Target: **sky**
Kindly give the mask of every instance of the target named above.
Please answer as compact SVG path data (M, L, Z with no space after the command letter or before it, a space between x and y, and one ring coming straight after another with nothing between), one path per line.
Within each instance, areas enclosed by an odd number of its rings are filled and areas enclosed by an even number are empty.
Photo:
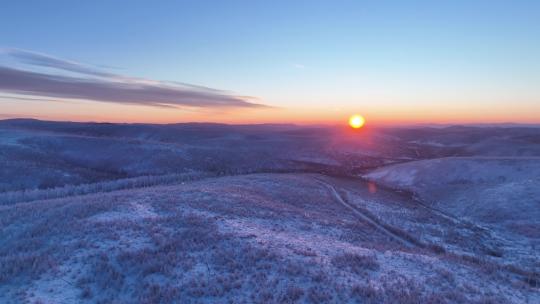
M390 124L425 123L495 123L499 122L540 123L540 1L207 1L20 1L3 2L0 14L0 118L29 117L52 120L166 123L196 121L235 123L342 123L355 113L363 115L368 123Z

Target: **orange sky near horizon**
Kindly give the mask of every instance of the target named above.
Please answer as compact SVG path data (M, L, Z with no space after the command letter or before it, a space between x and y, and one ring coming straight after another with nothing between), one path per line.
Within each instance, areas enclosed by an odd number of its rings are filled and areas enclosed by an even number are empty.
M159 123L204 122L238 124L283 123L306 124L346 124L349 116L357 113L365 116L367 125L422 124L510 123L540 123L540 105L534 108L516 105L511 106L481 105L454 106L450 105L416 106L412 107L400 106L387 107L372 105L359 106L355 107L329 108L321 106L305 107L243 108L210 109L202 108L179 108L175 109L136 105L125 105L110 103L101 103L82 101L50 102L48 107L41 107L39 112L34 111L43 101L25 101L23 106L19 101L0 101L0 119L27 117L48 120L90 121L122 123ZM9 103L18 103L18 107L10 107Z

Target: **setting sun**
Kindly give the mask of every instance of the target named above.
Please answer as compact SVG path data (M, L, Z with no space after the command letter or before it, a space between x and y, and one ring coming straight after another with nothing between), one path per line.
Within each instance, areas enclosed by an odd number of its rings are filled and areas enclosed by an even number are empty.
M357 129L358 129L364 126L365 122L365 119L360 115L356 115L358 114L351 116L349 119L349 124L352 128Z

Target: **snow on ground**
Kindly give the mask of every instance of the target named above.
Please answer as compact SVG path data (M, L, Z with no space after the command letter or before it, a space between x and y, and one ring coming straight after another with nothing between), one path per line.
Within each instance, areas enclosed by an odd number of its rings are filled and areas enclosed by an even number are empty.
M152 209L152 207L147 204L136 202L132 202L126 210L122 211L112 211L100 213L96 215L89 218L89 220L99 222L111 222L123 220L135 220L155 218L157 215Z
M491 233L494 245L491 250L498 255L504 255L506 261L526 265L536 272L540 271L540 257L534 253L540 246L540 189L540 158L536 157L454 157L438 159L416 161L383 167L369 173L365 177L380 184L413 192L429 207L462 221L466 221L478 226Z
M448 222L425 210L415 213L415 206L405 197L383 189L372 192L361 181L336 179L319 175L297 174L256 174L231 177L212 178L173 186L159 186L136 190L126 190L3 206L0 213L0 303L63 303L71 301L86 303L206 303L224 302L251 303L354 303L371 301L375 303L486 303L534 303L539 300L537 289L526 282L522 275L502 267L502 261L478 262L419 247L410 248L395 241L375 226L380 225L395 233L411 233L410 237L423 239L409 230L411 222L447 229ZM331 185L342 198L374 220L368 222L342 205L327 185ZM468 244L462 244L463 250L476 255Z
M487 222L498 222L508 220L523 220L527 219L540 220L540 187L535 186L540 184L540 158L534 157L509 157L491 158L469 157L453 157L449 158L416 161L383 167L369 173L365 177L391 187L409 190L418 194L424 199L445 210L449 210L456 215L469 217Z

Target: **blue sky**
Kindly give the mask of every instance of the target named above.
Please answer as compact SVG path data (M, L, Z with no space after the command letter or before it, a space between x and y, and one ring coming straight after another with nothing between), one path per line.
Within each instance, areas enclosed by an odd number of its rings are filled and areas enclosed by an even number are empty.
M480 121L487 111L494 111L500 114L487 120L532 121L531 111L536 111L540 117L540 59L540 1L85 1L14 1L2 4L0 14L0 47L23 50L83 64L115 74L154 80L173 81L225 90L236 96L256 96L256 102L282 109L287 113L250 113L263 120L273 120L276 115L292 121L332 121L352 111L366 113L378 120L388 120L394 117L404 120L439 121L440 112L453 112L447 120ZM32 116L31 109L20 101L9 101L4 98L2 108L10 107L12 113ZM194 116L178 110L179 115L169 114L166 120L204 120L205 114ZM107 105L100 104L93 111L95 119L108 119L99 111L107 112ZM31 106L41 111L56 107L49 102ZM20 67L14 60L3 58L0 63L12 67ZM236 111L227 110L228 117L236 116ZM69 108L60 114L69 117Z

